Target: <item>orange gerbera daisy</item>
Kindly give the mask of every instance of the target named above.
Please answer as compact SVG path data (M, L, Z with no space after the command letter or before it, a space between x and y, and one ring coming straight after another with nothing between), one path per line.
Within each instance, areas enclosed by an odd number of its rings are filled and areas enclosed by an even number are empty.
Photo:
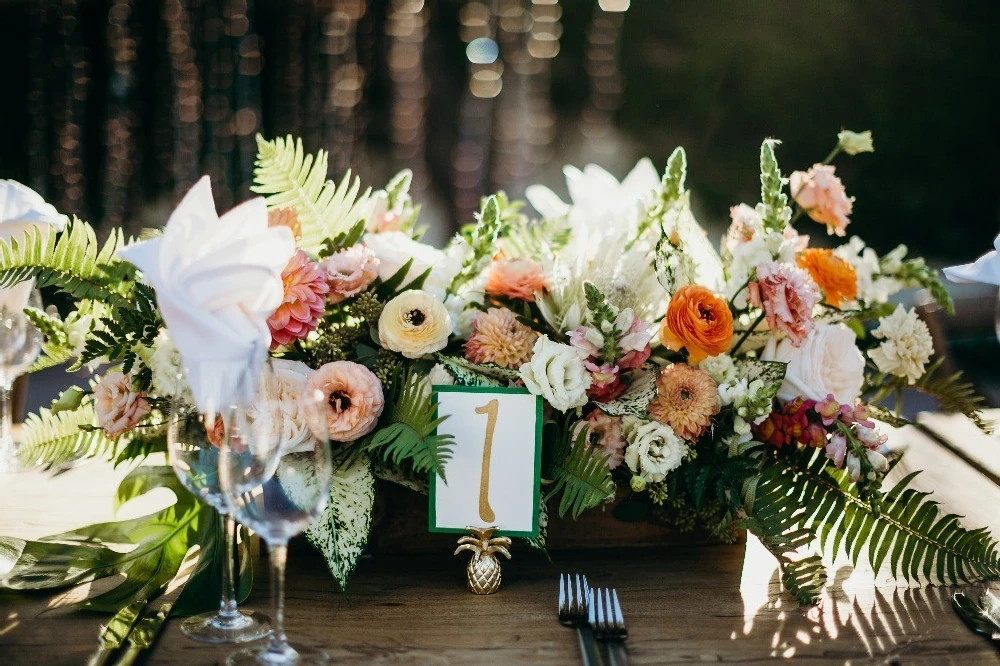
M823 292L827 304L839 308L842 304L855 300L857 294L858 282L855 270L851 264L837 255L831 249L806 249L797 255L797 265L806 270Z

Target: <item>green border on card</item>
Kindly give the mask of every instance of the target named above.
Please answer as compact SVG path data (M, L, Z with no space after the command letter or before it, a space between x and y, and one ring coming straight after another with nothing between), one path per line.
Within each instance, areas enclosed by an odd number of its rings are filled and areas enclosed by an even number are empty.
M533 538L539 535L540 487L543 422L543 402L540 396L535 396L536 404L536 426L535 440L533 518L531 531L498 531L496 535ZM527 389L514 387L469 386L447 385L432 385L432 393L435 407L434 418L438 417L437 407L438 403L437 397L438 393L516 394L523 395L532 395ZM433 533L467 533L465 528L436 528L436 488L438 475L432 472L429 484L429 493L428 530Z

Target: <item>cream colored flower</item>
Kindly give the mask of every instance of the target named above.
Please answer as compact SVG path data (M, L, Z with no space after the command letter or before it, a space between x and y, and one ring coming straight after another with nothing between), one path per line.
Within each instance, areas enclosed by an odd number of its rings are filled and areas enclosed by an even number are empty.
M93 399L99 425L104 430L107 437L114 438L134 428L141 419L150 412L151 408L143 393L134 390L132 386L132 378L117 370L110 370L102 377L94 388Z
M312 373L312 369L303 362L274 358L271 362L273 372L265 376L267 380L259 382L257 394L247 413L255 429L262 433L266 433L267 441L280 441L284 450L289 450L304 442L311 435L301 399L302 393L308 378Z
M428 293L420 290L409 290L397 296L386 304L379 318L378 329L380 343L386 348L401 353L408 358L415 359L440 350L446 346L453 329L453 324L448 312L442 302Z
M399 231L390 231L382 233L370 233L365 236L364 243L379 260L378 273L382 280L388 280L408 262L413 260L403 282L404 286L425 272L430 268L430 272L423 284L423 290L443 300L447 289L461 268L461 262L442 251L431 246L414 240L406 233Z
M168 330L163 328L154 340L151 353L144 359L152 374L152 385L155 394L167 397L179 397L189 404L193 404L193 397L181 371L181 359L179 351L171 339Z
M721 354L716 356L708 357L701 361L697 366L707 372L712 379L719 385L731 383L737 379L737 370L734 362L731 356L727 354Z
M864 380L865 360L857 347L855 333L843 323L831 324L820 323L815 326L800 347L795 347L787 337L779 343L772 337L761 354L761 360L787 362L785 377L777 397L785 401L800 397L819 401L831 394L842 404L852 405L859 396Z
M324 365L309 375L305 383L305 390L315 392L323 396L327 424L315 423L310 420L320 415L306 413L313 432L328 432L331 440L339 442L352 442L372 431L375 427L384 407L384 397L380 380L365 366L348 361L336 361Z
M520 367L519 375L531 393L542 396L553 408L563 412L586 404L588 399L586 392L591 384L591 377L584 366L584 362L573 347L552 341L546 336L542 336L534 343L531 360Z
M873 337L884 340L879 346L869 351L869 356L882 372L906 378L909 384L913 384L923 375L925 367L933 354L933 341L927 325L919 318L913 309L908 311L899 304L893 313L880 319L879 325L872 333Z
M671 427L656 421L650 421L630 416L623 419L623 429L626 439L629 443L624 455L625 462L631 471L647 482L658 482L663 480L669 472L679 467L688 451L688 445L675 434Z

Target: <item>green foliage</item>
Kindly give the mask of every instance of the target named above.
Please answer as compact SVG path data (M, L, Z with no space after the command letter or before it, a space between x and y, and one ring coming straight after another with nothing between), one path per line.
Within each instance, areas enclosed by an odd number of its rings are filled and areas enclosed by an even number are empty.
M598 403L597 407L606 414L613 416L623 416L630 415L646 419L649 405L656 396L656 381L659 369L655 363L645 363L641 369L632 374L630 386L616 399L603 403Z
M92 403L86 401L75 410L54 412L44 407L36 414L28 414L22 426L22 440L18 455L26 465L49 467L56 466L88 457L105 456L114 450L116 444L104 436L103 430L95 427L96 416Z
M602 323L613 323L617 315L617 310L610 303L596 285L589 281L583 283L587 307L590 314L590 325L600 329Z
M342 592L346 590L347 583L366 547L374 513L375 489L375 479L372 473L370 461L367 457L361 457L348 467L341 468L334 472L330 493L330 500L324 511L308 529L305 534L310 543L322 553Z
M760 152L760 159L761 201L764 207L763 222L766 229L776 231L782 231L788 224L790 217L790 212L787 207L788 198L782 191L784 182L775 156L774 147L781 142L773 139L763 141Z
M456 294L459 289L482 271L497 251L497 239L501 229L501 214L497 196L493 195L484 199L480 210L476 215L477 223L472 230L468 239L469 253L458 272L448 287L446 295Z
M258 151L255 166L253 192L265 195L269 209L290 207L296 210L302 229L299 245L308 252L316 254L322 249L324 240L334 238L353 229L359 220L368 213L370 188L360 195L360 180L356 177L352 183L350 170L346 173L339 186L327 180L328 156L327 151L319 150L315 156L305 154L301 139L294 139L290 136L269 141L258 135L257 140Z
M886 563L894 575L909 581L923 580L943 584L965 583L1000 576L1000 557L997 544L985 529L968 530L961 525L959 517L952 514L942 515L928 493L909 488L916 472L906 476L874 506L858 497L846 472L833 467L822 450L806 449L785 452L766 466L757 485L754 507L746 524L780 560L786 585L802 602L815 601L826 578L818 573L818 559L799 560L803 549L818 540L819 547L832 558L844 551L856 565L863 552L876 572Z
M379 279L376 283L375 293L381 301L389 301L395 296L407 290L421 289L424 283L432 271L434 267L429 267L422 273L410 281L404 284L407 277L413 264L413 258L409 258L392 276L383 281Z
M420 375L410 372L394 382L392 394L387 400L389 414L385 421L386 425L379 428L363 445L363 451L374 457L381 456L382 460L398 465L409 460L415 473L432 473L445 478L445 465L452 456L453 436L436 434L437 427L448 417L438 417L436 413L437 408L429 392L425 392Z
M459 386L507 386L510 382L518 379L519 375L517 370L502 367L492 363L485 363L481 364L472 362L460 356L449 356L442 354L437 354L437 360L452 377Z
M987 434L992 434L992 427L983 417L982 410L986 408L985 399L976 393L973 385L962 380L963 373L961 371L948 375L939 372L945 359L941 358L928 366L923 376L913 385L914 389L937 398L939 409L946 412L961 413L973 421L980 430Z
M665 203L672 203L677 201L685 191L686 169L687 171L686 153L682 147L676 147L668 159L666 169L661 181L661 200Z
M348 248L360 242L366 231L366 224L365 220L359 220L355 225L348 230L339 234L332 238L323 239L322 248L319 253L320 258L332 255L345 248Z
M506 226L502 236L503 249L507 256L514 258L535 258L557 252L566 246L571 235L571 229L565 217L530 220L523 215Z
M954 303L941 278L940 272L928 266L924 259L920 257L905 261L895 270L888 274L904 283L905 287L927 289L939 306L949 315L955 315Z
M133 284L135 270L132 265L117 258L114 253L126 243L122 231L115 228L103 245L98 243L95 231L88 223L74 218L62 233L54 233L49 228L31 227L22 237L0 242L0 288L6 288L24 280L35 279L37 287L52 287L77 299L91 299L120 304L126 302Z
M100 359L106 359L111 362L122 361L122 372L131 373L139 361L136 350L137 345L151 347L163 324L152 288L145 284L137 283L134 288L131 301L113 306L109 315L100 320L101 326L93 330L75 367ZM148 369L142 368L137 374L138 387L142 390L148 389L151 379L151 374Z
M546 503L555 495L562 493L557 511L560 517L570 514L574 519L578 518L583 512L613 498L616 489L603 450L589 445L587 441L587 429L582 427L575 438L568 432L561 433L554 452L554 462L550 475L554 482L552 487L545 498Z

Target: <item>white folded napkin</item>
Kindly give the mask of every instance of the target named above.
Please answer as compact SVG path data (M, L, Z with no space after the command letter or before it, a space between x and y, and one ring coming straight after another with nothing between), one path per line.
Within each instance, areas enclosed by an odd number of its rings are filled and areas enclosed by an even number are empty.
M216 212L209 179L206 175L190 190L172 214L161 236L122 248L118 254L141 270L145 279L153 286L164 321L185 365L188 380L198 408L207 413L232 402L240 391L253 391L253 387L242 384L265 357L271 339L266 320L283 301L284 291L281 274L296 249L292 232L286 227L268 227L266 206L262 198L251 199L219 217Z
M943 269L948 278L956 282L981 282L1000 286L1000 234L994 241L994 250L987 253L972 263L950 267Z
M20 241L26 231L33 227L51 227L56 231L61 231L67 222L67 217L59 213L36 192L30 188L16 181L0 179L0 240L7 241L12 238ZM27 304L34 282L29 280L5 289L0 289L0 309L13 310L22 310Z

